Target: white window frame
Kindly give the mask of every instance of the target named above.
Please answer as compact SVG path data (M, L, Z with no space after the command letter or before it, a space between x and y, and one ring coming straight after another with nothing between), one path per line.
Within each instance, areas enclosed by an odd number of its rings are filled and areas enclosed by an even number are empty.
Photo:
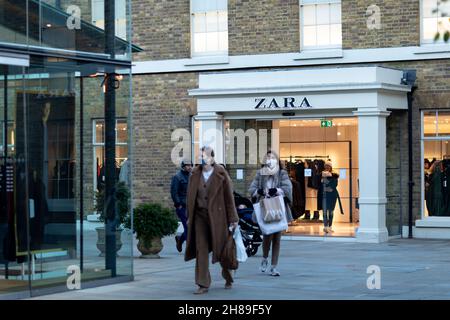
M423 46L437 46L435 45L442 46L446 46L450 47L450 39L448 43L445 43L442 39L442 33L441 35L440 40L435 42L434 39L430 40L428 40L424 39L424 9L423 11L424 0L420 0L420 9L419 7L420 15L420 45ZM450 18L450 12L446 12L449 14L448 18Z
M228 37L229 33L229 29L227 25L227 49L227 50L220 51L222 50L216 51L196 52L195 49L195 42L194 23L194 17L193 6L194 8L193 1L195 0L190 0L190 33L191 53L191 57L194 58L200 57L223 56L228 56L229 48L229 39ZM227 23L228 25L228 0L227 2L226 8L227 16ZM213 0L203 0L206 1L215 1Z
M299 25L300 45L300 51L308 51L323 50L338 49L342 49L342 0L299 0L299 15L300 21ZM334 45L312 46L304 46L304 39L303 32L304 28L303 21L304 21L303 16L303 5L316 5L319 4L341 4L341 45ZM316 41L317 39L317 33L316 35ZM317 16L316 21L317 23Z
M92 142L93 148L92 152L93 166L93 189L96 190L97 184L97 177L96 148L101 147L105 148L105 142L97 142L96 129L96 124L102 121L104 125L105 123L105 119L103 118L93 118L92 121ZM117 118L116 119L116 146L128 146L128 136L129 138L128 129L128 118L119 117ZM117 137L117 125L119 121L121 122L125 121L127 125L127 142L118 142ZM129 155L129 151L128 149L128 153Z
M425 150L424 145L426 141L450 141L450 135L438 135L438 123L436 123L436 136L431 136L425 137L424 128L424 112L436 112L436 116L438 116L439 112L450 112L450 109L432 109L426 110L421 110L421 220L438 220L440 221L445 220L450 222L450 216L448 217L429 216L425 217L425 192L424 188L425 182L424 156Z

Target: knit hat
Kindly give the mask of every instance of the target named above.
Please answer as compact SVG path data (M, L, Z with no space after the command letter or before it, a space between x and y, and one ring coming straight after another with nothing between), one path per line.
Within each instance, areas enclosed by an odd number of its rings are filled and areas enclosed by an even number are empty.
M332 168L333 166L331 161L326 161L325 164L325 166L328 166Z
M181 163L181 168L183 168L187 165L188 165L192 166L192 162L189 160L182 160Z

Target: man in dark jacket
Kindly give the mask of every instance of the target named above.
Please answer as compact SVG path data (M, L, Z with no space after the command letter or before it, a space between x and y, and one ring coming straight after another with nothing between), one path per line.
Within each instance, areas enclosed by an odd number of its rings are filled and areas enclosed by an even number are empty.
M176 246L178 251L181 252L183 243L187 237L187 227L186 204L186 200L187 188L189 179L192 169L192 163L189 161L181 161L181 170L172 178L171 187L171 196L175 206L177 215L180 219L183 225L184 231L181 236L176 235Z

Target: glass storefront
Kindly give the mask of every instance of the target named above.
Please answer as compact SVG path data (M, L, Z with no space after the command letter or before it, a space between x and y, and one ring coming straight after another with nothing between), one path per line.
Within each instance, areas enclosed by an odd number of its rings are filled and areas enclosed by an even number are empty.
M1 71L0 109L1 137L1 158L0 162L1 166L1 173L0 194L1 198L0 221L0 294L22 291L29 289L29 264L26 264L27 256L23 256L16 245L18 239L16 236L16 226L21 226L16 224L16 208L20 208L23 204L20 195L16 191L16 187L20 177L16 172L19 170L23 171L23 166L25 162L24 147L24 140L18 137L23 137L25 132L23 127L17 127L17 119L16 106L25 88L25 77L24 79L25 68L19 67L0 65ZM28 243L28 232L24 231L19 239L22 242ZM18 153L19 149L23 153ZM18 103L23 102L23 99Z
M94 183L93 185L97 192L102 189L105 182L105 123L104 119L95 119L93 122L93 135L94 157L93 165L94 175ZM127 165L128 155L128 132L127 119L116 119L116 166L119 179L126 180L127 169L121 170Z
M305 235L322 235L323 231L320 223L323 219L319 194L320 174L325 162L331 162L333 166L333 172L339 174L338 184L337 188L341 205L337 204L334 211L333 226L334 231L333 236L355 236L355 230L358 226L359 219L357 206L358 192L358 121L356 117L347 118L329 118L298 120L286 120L274 121L274 126L280 130L280 156L285 163L293 180L299 183L300 189L304 194L304 201L300 194L298 203L304 203L305 213L291 229L291 233Z
M71 1L57 0L0 0L0 42L11 44L84 52L90 54L105 54L107 48L104 30L105 26L105 0L90 1L86 0L75 0ZM125 0L106 1L109 5L114 4L115 14L115 19L114 59L131 60L131 54L129 49L130 29L130 0Z
M102 283L132 280L133 275L132 244L132 231L123 228L124 216L132 214L131 139L131 51L141 50L130 44L130 0L107 1L19 0L0 0L0 51L12 59L4 60L0 57L0 297L36 295L54 291L77 289ZM97 213L102 223L88 221L87 217ZM112 192L120 189L123 196L113 201ZM122 201L120 208L128 207L127 212L120 212L113 204ZM105 5L111 6L110 15L105 17ZM26 62L14 66L9 64L21 60ZM111 20L115 20L115 27L111 28Z
M95 229L84 218L93 211L96 177L92 170L92 155L97 148L90 139L92 118L101 116L104 110L103 77L89 77L98 72L98 65L83 64L72 60L32 57L29 68L14 68L2 66L0 102L0 122L3 128L0 137L2 157L1 192L2 211L0 234L1 246L0 263L0 294L29 289L35 293L44 288L66 285L71 268L79 268L81 273L81 283L112 277L112 270L105 265L105 231ZM126 145L129 139L128 131L123 130L130 126L127 119L130 106L129 70L118 70L122 75L120 86L116 91L117 112L122 118L118 122L117 140ZM132 232L118 227L114 277L132 277ZM118 151L117 155L123 163L123 154ZM127 148L126 159L131 155ZM118 166L117 179L121 173ZM131 187L126 178L127 188ZM131 211L131 198L128 204Z
M333 171L339 175L337 188L341 205L337 202L333 216L333 237L355 237L360 226L360 169L359 154L360 150L359 121L357 117L332 117L265 119L233 119L220 120L212 126L211 120L193 121L193 160L198 161L200 147L204 144L210 142L213 136L220 142L215 144L217 149L223 148L224 157L219 157L226 167L232 179L235 192L249 199L248 189L257 171L261 166L261 160L267 150L274 150L280 155L282 163L288 172L295 189L293 207L299 217L290 225L288 235L323 236L323 212L319 192L321 171L324 167L324 163L330 161L333 165ZM401 226L406 214L403 209L407 204L407 188L403 187L407 167L403 162L405 150L400 138L406 130L405 113L394 112L387 118L386 181L386 225L389 236L397 236L401 234ZM221 125L216 124L223 121L223 139ZM205 137L200 137L202 131Z
M423 160L422 164L423 180L423 217L450 217L450 122L450 110L431 111L422 111L422 144Z
M333 170L340 175L338 186L342 207L342 215L338 204L334 213L334 236L354 237L359 220L358 198L359 194L358 181L359 174L358 157L358 121L356 117L341 118L293 119L274 120L236 119L224 120L224 162L232 179L235 192L249 198L248 189L257 171L261 166L260 162L265 153L269 150L274 150L279 154L283 165L287 169L291 179L298 187L294 193L294 204L299 216L289 229L291 235L309 235L316 236L324 234L322 211L318 205L318 186L313 184L313 179L316 183L325 162L330 160L333 164ZM200 137L200 133L205 125L205 121L195 121L193 125L193 151L194 160L198 159L198 152L205 137Z

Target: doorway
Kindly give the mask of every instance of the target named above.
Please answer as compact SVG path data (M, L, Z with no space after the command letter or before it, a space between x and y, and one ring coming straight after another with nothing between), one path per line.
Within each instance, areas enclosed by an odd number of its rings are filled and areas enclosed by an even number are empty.
M289 232L293 235L354 237L359 221L358 194L358 178L359 174L358 163L358 120L354 117L346 118L294 119L274 121L273 127L279 130L279 148L280 158L288 171L293 184L298 186L294 188L293 201L301 204L293 208L295 219L289 228ZM333 211L332 233L324 233L322 202L321 176L326 164L331 164L333 173L339 175L337 189L339 196Z
M235 191L241 195L249 197L248 189L257 171L261 166L260 162L265 151L270 149L279 153L282 164L289 174L294 187L294 198L292 204L296 219L291 224L286 235L299 236L355 237L359 222L359 207L358 203L359 193L358 138L358 119L354 117L339 117L327 118L303 119L299 118L279 119L231 119L225 121L225 163L232 179ZM337 202L333 215L332 233L324 233L323 212L320 204L319 187L321 180L321 175L325 162L332 162L333 172L339 175L337 188L341 205ZM239 160L239 150L245 150L245 161ZM237 133L240 129L245 135L245 144L243 135L240 142ZM255 151L258 155L258 162L254 164Z

